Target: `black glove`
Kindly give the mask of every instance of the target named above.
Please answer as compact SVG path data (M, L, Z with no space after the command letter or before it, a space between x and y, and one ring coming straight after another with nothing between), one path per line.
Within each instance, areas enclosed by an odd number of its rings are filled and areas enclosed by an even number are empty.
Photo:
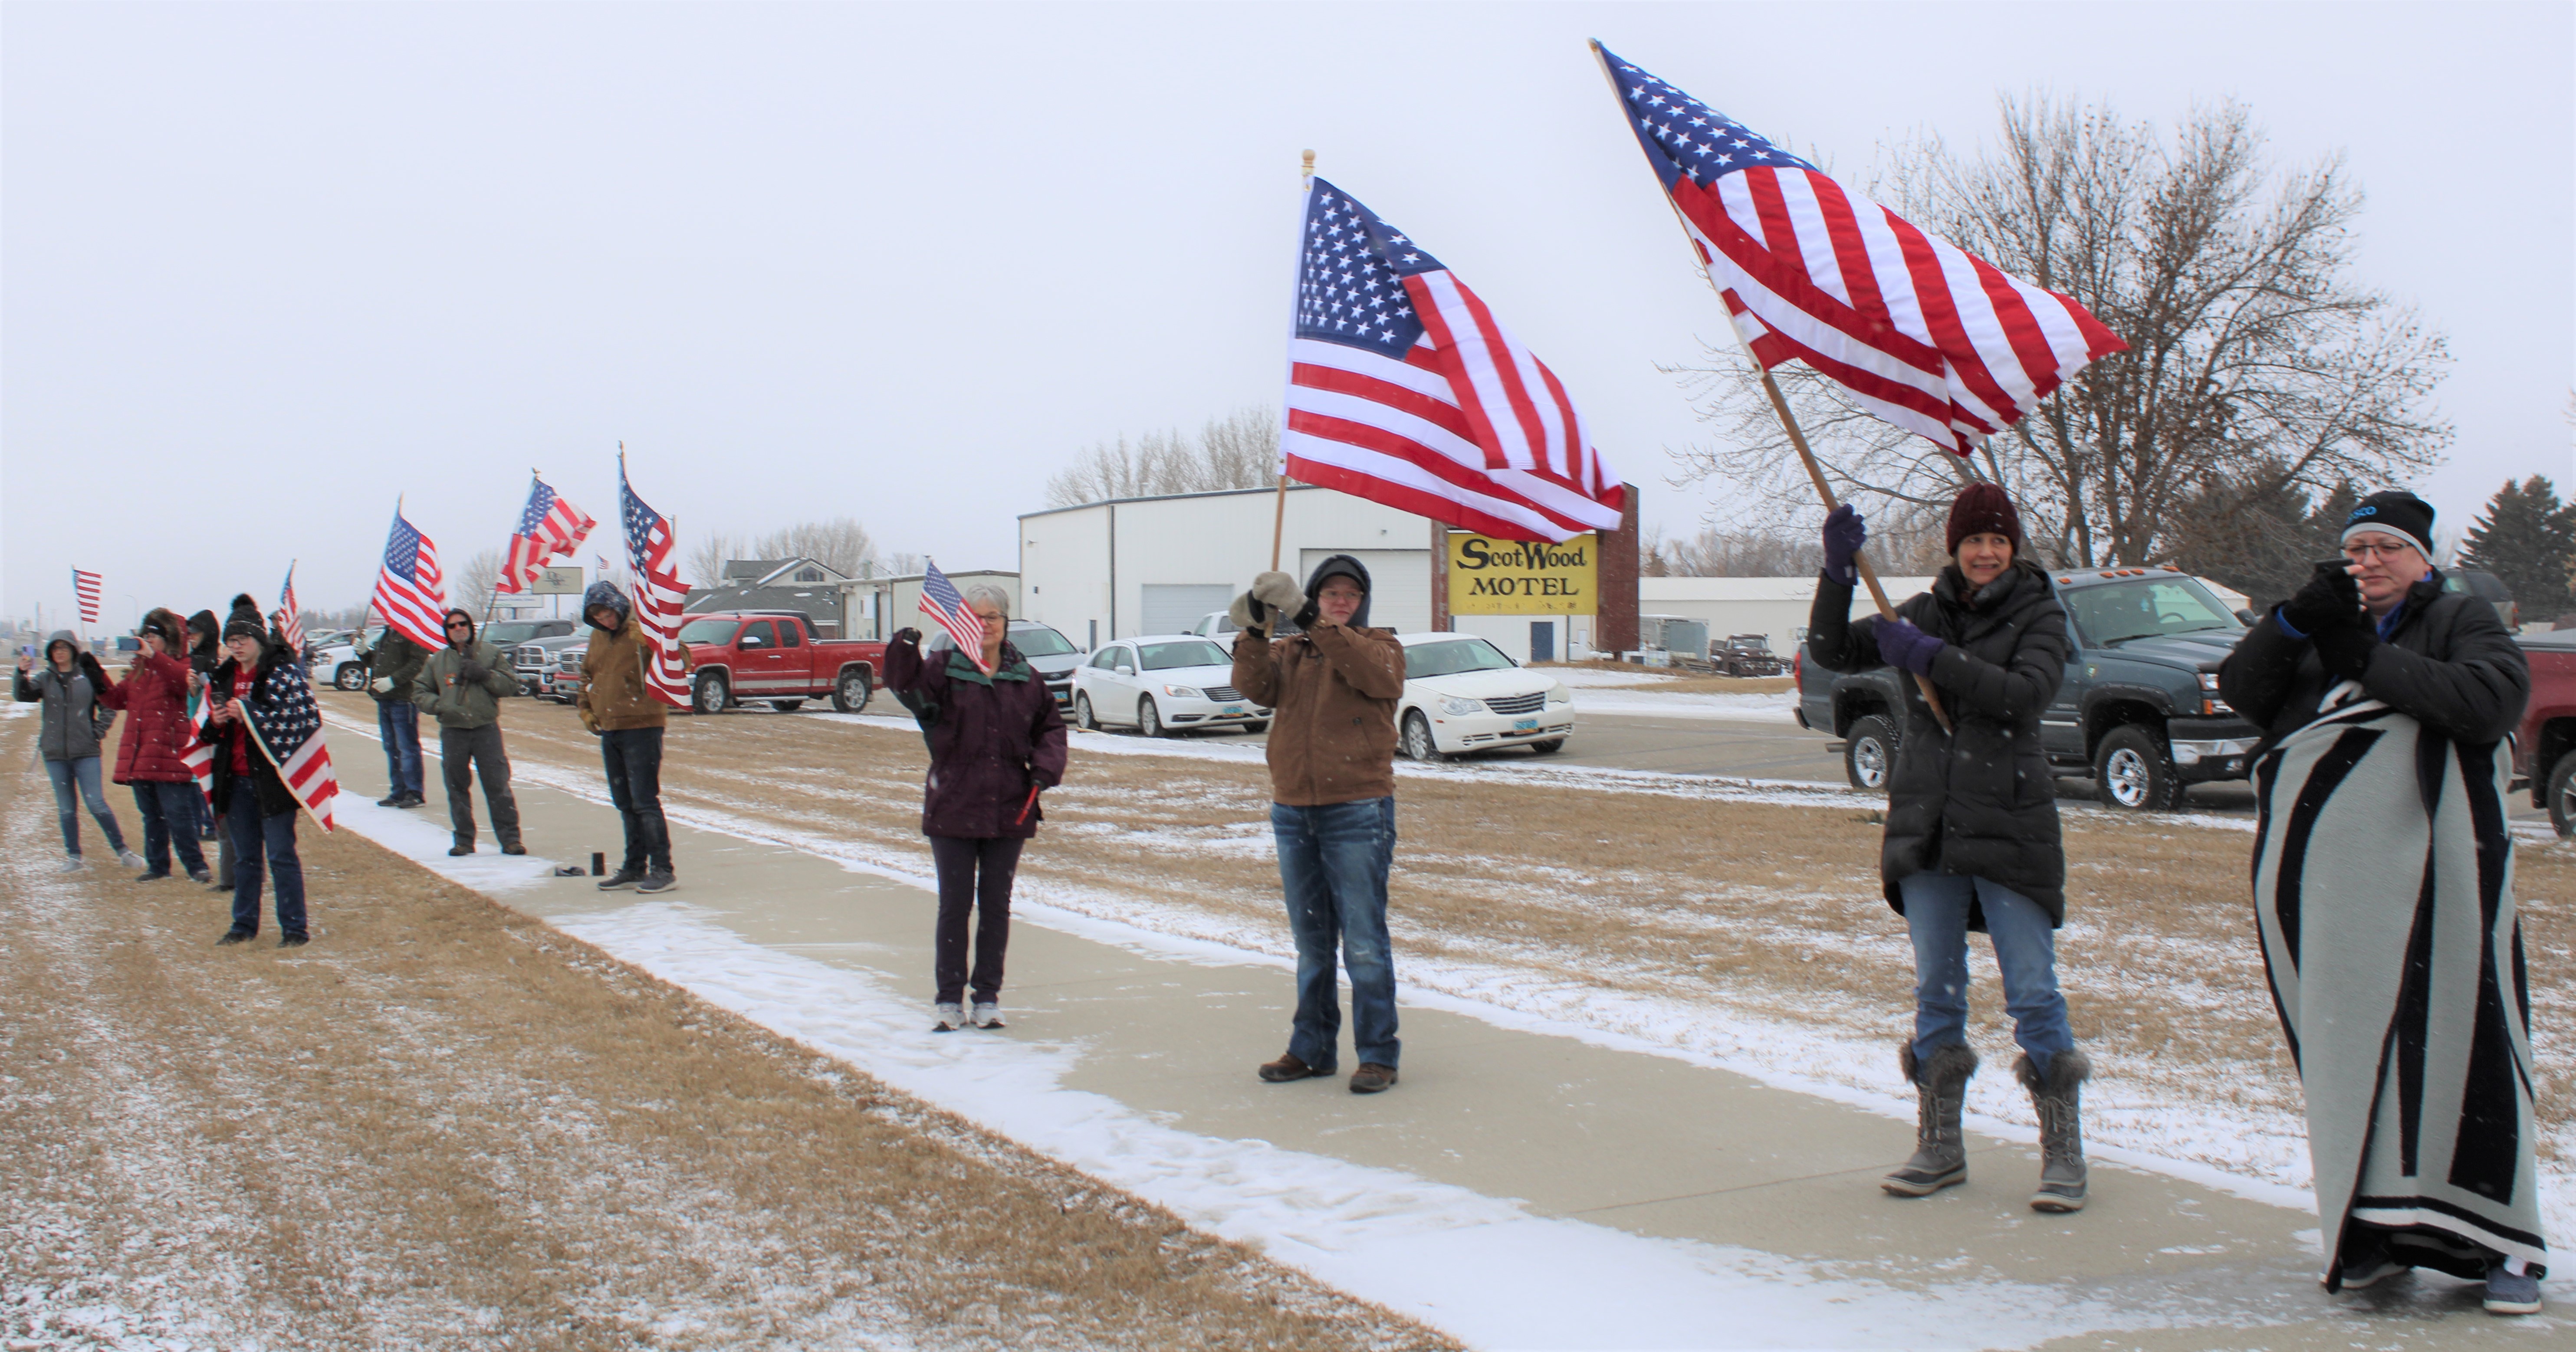
M2328 677L2338 680L2361 680L2372 653L2381 643L2371 626L2363 624L2331 625L2315 634L2314 644Z
M2318 561L2310 580L2281 607L2281 618L2301 634L2315 637L2337 627L2358 627L2363 605L2356 580L2347 572L2344 560Z
M906 627L896 630L889 641L896 644L905 644L918 646L922 635L918 629L910 627Z
M461 662L458 670L460 679L465 682L478 684L483 682L490 676L490 670L478 661L469 658Z
M1826 520L1821 533L1824 555L1824 572L1840 584L1848 587L1856 581L1857 573L1853 560L1866 541L1867 531L1864 520L1848 502L1836 507Z

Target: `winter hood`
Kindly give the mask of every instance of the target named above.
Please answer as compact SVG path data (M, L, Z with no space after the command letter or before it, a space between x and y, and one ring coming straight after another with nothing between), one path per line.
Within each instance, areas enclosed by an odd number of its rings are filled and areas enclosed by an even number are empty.
M1320 562L1303 587L1307 601L1294 618L1295 625L1301 630L1312 627L1319 612L1316 598L1327 579L1339 575L1351 577L1363 591L1363 599L1350 622L1352 628L1368 627L1373 590L1370 576L1364 564L1348 554L1335 554Z
M592 611L601 607L609 608L620 617L621 627L631 624L633 617L631 604L621 590L607 580L594 581L586 590L581 601L581 613L585 623L590 623L593 628L600 628L591 618Z

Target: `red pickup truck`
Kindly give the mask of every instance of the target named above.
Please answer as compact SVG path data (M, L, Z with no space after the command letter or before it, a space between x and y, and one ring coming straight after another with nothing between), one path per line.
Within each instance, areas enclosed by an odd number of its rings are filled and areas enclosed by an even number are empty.
M809 698L829 696L838 712L856 713L865 707L884 667L884 643L819 639L804 612L791 611L737 611L687 615L677 636L694 658L692 712L709 716L749 700L765 700L780 711L795 711Z
M2558 630L2521 637L2531 673L2531 695L2515 744L2516 773L2527 779L2535 805L2548 809L2555 830L2562 836L2576 835L2576 630Z

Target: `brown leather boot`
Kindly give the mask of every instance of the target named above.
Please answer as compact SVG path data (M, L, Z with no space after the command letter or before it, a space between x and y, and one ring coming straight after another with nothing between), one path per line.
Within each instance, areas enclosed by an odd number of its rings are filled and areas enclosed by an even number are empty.
M1330 1075L1335 1072L1331 1066L1312 1067L1291 1052L1258 1067L1258 1075L1264 1082L1279 1083Z

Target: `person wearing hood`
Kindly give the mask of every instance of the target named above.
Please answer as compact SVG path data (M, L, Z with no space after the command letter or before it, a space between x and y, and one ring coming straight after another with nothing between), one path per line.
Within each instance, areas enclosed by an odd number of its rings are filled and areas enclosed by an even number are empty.
M439 721L442 765L454 839L450 856L475 854L476 826L472 804L472 789L478 770L494 831L505 855L524 855L518 812L510 783L510 769L499 725L501 699L518 691L517 680L496 645L478 639L473 614L461 608L449 608L442 618L447 645L426 660L413 684L413 703L428 710Z
M918 629L896 632L886 649L886 684L914 713L930 750L921 828L931 845L940 896L934 932L934 1031L1003 1027L998 1005L1009 933L1009 910L1017 863L1044 816L1038 795L1062 781L1068 755L1066 726L1044 681L1007 636L1010 595L999 587L981 584L965 587L959 598L980 619L981 665L957 647L925 654ZM968 965L970 919L973 926L973 965Z
M113 852L127 868L145 868L146 860L126 848L120 826L105 798L101 780L100 747L115 714L106 699L113 686L96 657L83 651L71 630L57 630L47 638L41 669L33 656L20 656L12 688L16 702L40 703L39 752L55 795L66 856L61 871L73 872L83 867L78 808L85 804Z
M225 659L220 637L221 624L211 610L201 610L187 617L186 628L189 644L187 659L196 680L192 689L203 689L205 681ZM221 830L205 794L201 792L189 797L189 804L195 816L200 841L217 843L218 855L213 886L218 890L229 890L233 884L229 837Z
M1347 1086L1354 1093L1378 1093L1397 1083L1400 1048L1393 962L1386 923L1387 885L1396 837L1393 762L1398 741L1394 713L1406 679L1404 651L1391 631L1367 627L1371 581L1363 563L1337 554L1318 565L1302 589L1286 572L1264 572L1229 610L1240 630L1233 650L1232 683L1250 703L1274 709L1265 752L1273 786L1271 820L1290 924L1298 952L1295 1008L1287 1052L1257 1069L1262 1081L1280 1083L1335 1074L1341 1013L1337 999L1336 961L1349 971L1356 1068ZM1293 618L1296 635L1273 638L1281 621Z
M388 624L370 645L362 627L353 646L353 653L367 664L367 687L378 708L380 741L387 759L389 792L377 805L398 808L416 807L425 804L422 756L419 739L417 706L413 702L415 683L429 656L428 651L397 628Z
M2064 865L2054 783L2041 742L2041 718L2063 680L2071 648L2066 614L2048 574L2028 557L2018 510L2000 486L1977 481L1956 495L1946 523L1951 558L1928 591L1901 603L1894 618L1850 619L1857 555L1867 536L1864 522L1848 503L1835 509L1822 528L1826 562L1811 611L1807 653L1823 669L1848 673L1884 665L1900 668L1907 710L1890 785L1881 863L1884 897L1907 922L1917 969L1914 1035L1900 1047L1900 1067L1918 1093L1918 1150L1881 1184L1889 1194L1917 1198L1966 1181L1963 1097L1978 1060L1967 1039L1969 933L1984 929L1991 939L2021 1054L2014 1069L2040 1120L2043 1169L2029 1206L2051 1214L2080 1210L2088 1195L2078 1096L2092 1066L2073 1040L2054 965L2055 930L2065 922ZM1929 681L1948 716L1946 729L1923 699L1916 676Z
M227 656L208 681L207 697L211 706L208 733L212 746L210 799L225 821L235 856L231 925L217 943L238 944L256 936L259 927L263 874L273 892L282 948L300 947L308 941L306 901L296 837L297 799L257 741L249 724L249 709L275 709L299 683L278 678L279 669L301 663L281 636L274 634L250 596L236 596L222 633Z
M582 662L583 684L574 705L585 728L600 737L606 780L624 830L624 854L620 869L597 885L602 891L634 887L641 893L659 893L675 885L669 829L660 802L659 775L669 706L650 692L645 676L660 649L634 620L630 601L615 585L604 580L592 583L583 596L583 616L592 629ZM676 645L684 669L694 664L685 645Z
M199 815L190 800L199 794L194 770L184 759L197 738L187 710L188 695L200 679L189 664L185 621L172 611L158 607L147 614L139 634L140 645L126 676L106 702L126 712L128 723L119 741L113 781L130 787L143 820L145 871L135 880L148 883L170 877L174 852L189 878L202 884L215 881L200 849ZM250 605L254 618L258 612L246 596L236 598L235 607Z

